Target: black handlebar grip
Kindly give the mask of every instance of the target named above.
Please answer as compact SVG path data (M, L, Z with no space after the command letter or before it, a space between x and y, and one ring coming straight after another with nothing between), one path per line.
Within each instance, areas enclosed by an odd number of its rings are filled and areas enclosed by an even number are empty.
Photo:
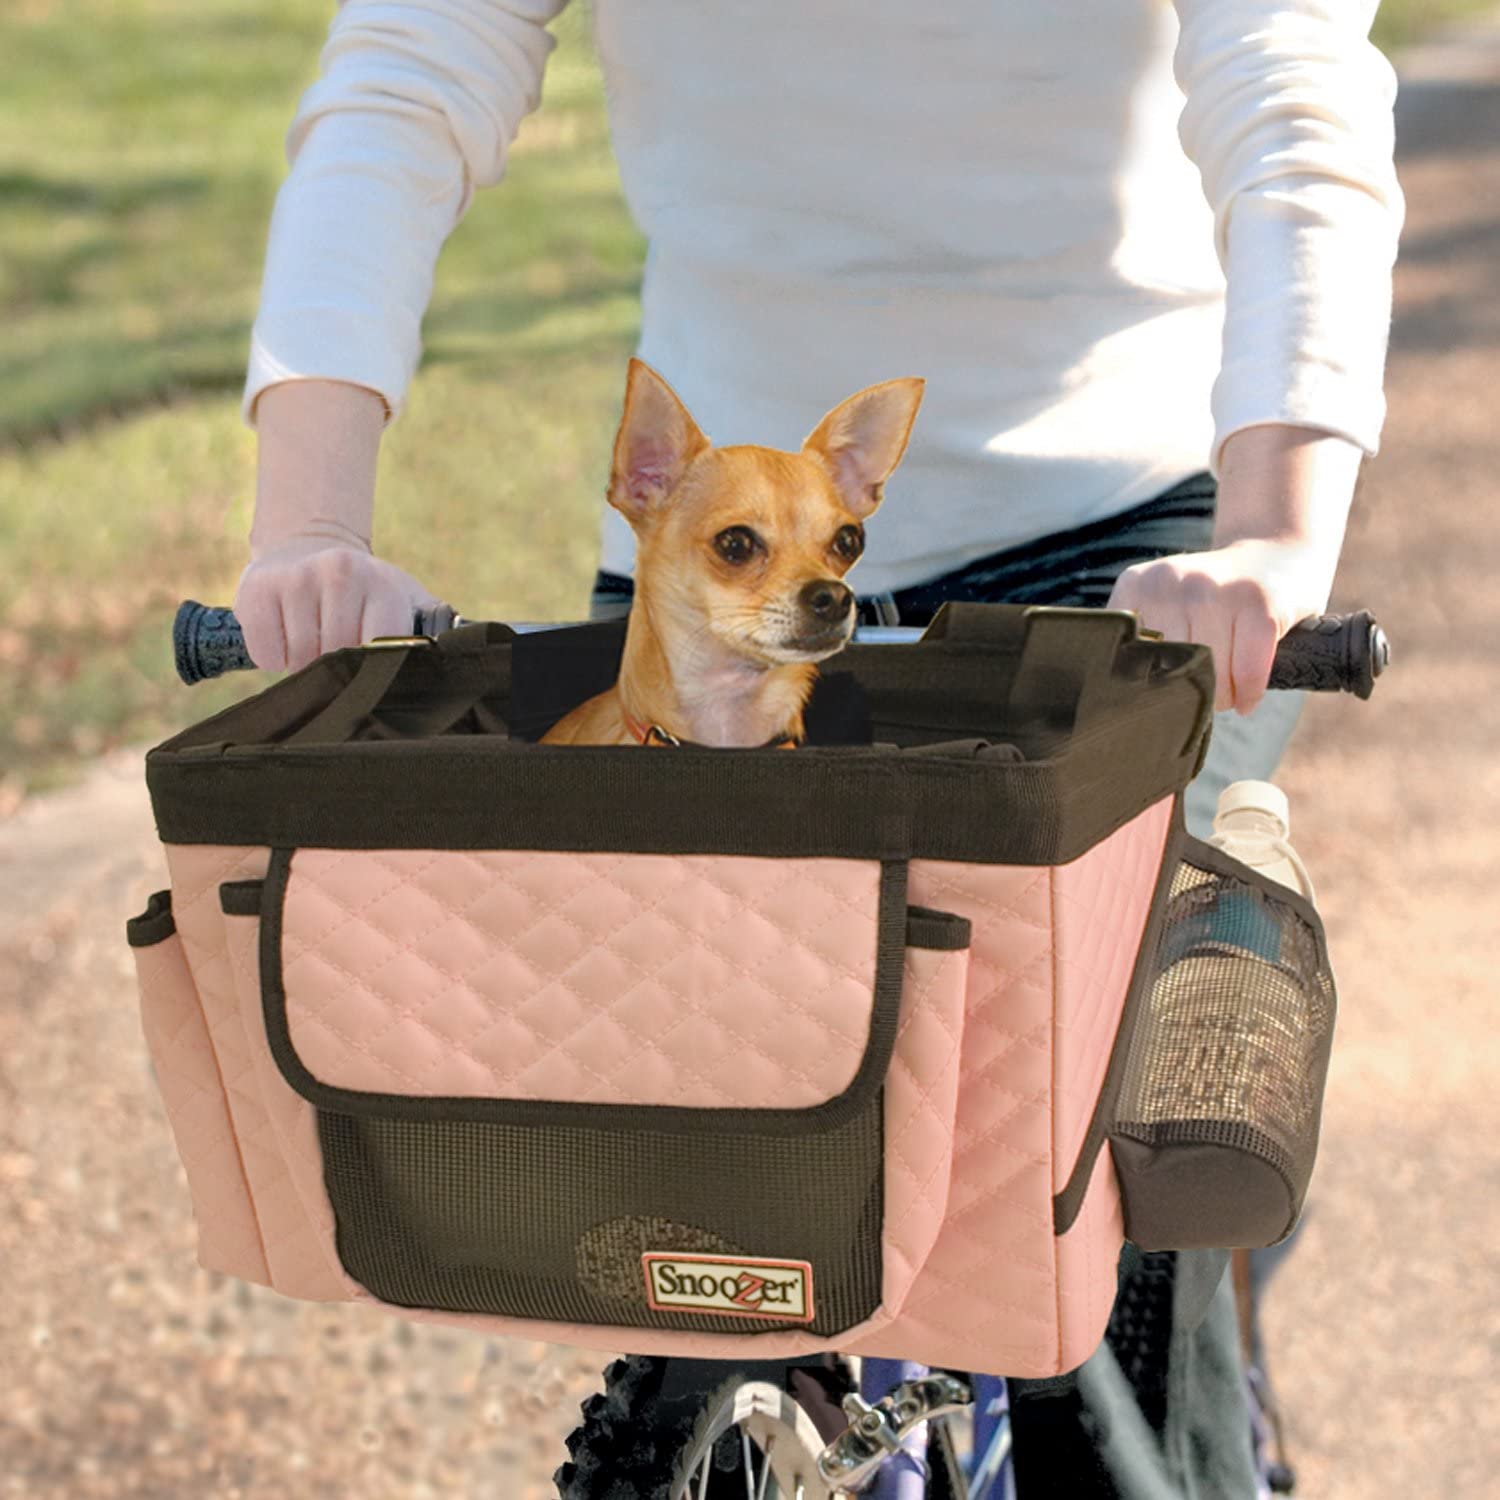
M242 631L232 611L226 608L214 608L188 599L179 606L173 626L173 646L177 672L183 683L194 684L232 671L253 669L255 665L246 650Z
M231 609L211 607L189 600L180 605L174 621L173 644L177 672L182 681L190 685L234 671L254 669L255 664L246 650L242 630ZM412 635L431 636L454 626L456 616L451 606L439 605L430 611L416 611L412 631Z
M1371 694L1374 681L1389 664L1389 643L1382 629L1367 610L1345 615L1327 615L1306 619L1292 628L1278 644L1267 687L1278 690L1349 691L1366 700Z

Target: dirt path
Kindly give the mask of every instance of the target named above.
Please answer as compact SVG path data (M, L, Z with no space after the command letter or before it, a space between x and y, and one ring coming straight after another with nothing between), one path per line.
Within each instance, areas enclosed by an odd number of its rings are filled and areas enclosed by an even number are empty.
M166 881L136 754L120 754L75 789L30 803L0 831L0 996L0 1256L8 1291L0 1352L0 1496L42 1500L349 1500L541 1500L578 1402L593 1388L605 1356L410 1327L367 1310L297 1303L198 1269L185 1187L147 1070L121 922Z
M1296 839L1317 879L1341 983L1342 1011L1320 1164L1306 1235L1271 1296L1270 1328L1306 1500L1481 1496L1500 1465L1499 1175L1495 1163L1497 1050L1495 877L1500 866L1500 712L1492 642L1500 632L1496 390L1500 383L1500 220L1487 205L1500 204L1500 28L1415 61L1403 109L1403 175L1411 213L1400 272L1386 443L1357 504L1335 605L1375 607L1394 639L1396 664L1371 703L1314 702L1279 776L1294 805ZM0 829L0 1195L0 1258L8 1290L0 1358L0 1495L39 1500L313 1500L520 1500L543 1496L575 1403L590 1387L599 1359L521 1342L485 1342L397 1323L376 1313L295 1303L198 1270L180 1174L146 1070L121 922L162 879L137 756L118 756L78 789L30 804Z
M1495 394L1500 374L1500 25L1495 22L1409 59L1398 134L1409 214L1398 273L1385 440L1353 514L1335 605L1373 607L1393 637L1394 666L1369 703L1314 704L1305 715L1280 776L1297 816L1296 841L1314 872L1340 980L1341 1008L1322 1148L1307 1231L1269 1300L1270 1331L1308 1500L1363 1500L1379 1494L1445 1500L1494 1494L1500 1463L1500 1167L1496 1159L1500 946L1495 884L1500 868L1500 677L1493 645L1500 632L1500 488Z

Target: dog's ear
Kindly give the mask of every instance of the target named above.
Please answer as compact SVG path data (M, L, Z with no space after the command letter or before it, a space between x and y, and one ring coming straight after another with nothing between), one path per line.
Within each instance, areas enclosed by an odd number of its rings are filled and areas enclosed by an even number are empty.
M921 378L902 378L867 387L831 410L805 440L802 451L819 460L829 473L845 505L861 520L872 514L882 499L882 487L903 456L926 384Z
M711 445L675 393L659 374L639 359L630 358L624 411L615 441L607 498L633 525L643 519L652 507L672 492L691 460Z

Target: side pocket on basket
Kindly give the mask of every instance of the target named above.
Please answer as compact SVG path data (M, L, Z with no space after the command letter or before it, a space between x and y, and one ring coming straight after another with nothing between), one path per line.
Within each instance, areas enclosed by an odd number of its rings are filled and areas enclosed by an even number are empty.
M935 1244L945 1216L952 1171L956 1110L972 925L959 915L920 907L907 908L905 969L899 1026L885 1092L885 1201L882 1309L888 1316L898 1313L915 1278Z
M1171 886L1152 970L1133 1030L1108 1136L1124 1205L1126 1237L1143 1249L1244 1248L1274 1244L1294 1229L1309 1184L1316 1152L1337 1000L1321 922L1311 903L1204 842L1187 836Z
M251 1204L217 1061L202 1008L172 915L170 891L155 892L143 913L127 922L126 933L136 964L144 1037L177 1151L185 1169L198 1238L198 1259L205 1268L268 1286L270 1282L259 1227Z

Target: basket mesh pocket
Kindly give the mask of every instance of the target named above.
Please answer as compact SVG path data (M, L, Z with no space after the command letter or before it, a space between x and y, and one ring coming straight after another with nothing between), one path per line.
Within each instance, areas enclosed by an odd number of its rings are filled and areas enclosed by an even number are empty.
M336 1216L338 1253L346 1269L380 1300L400 1305L574 1323L751 1335L795 1328L830 1336L870 1317L880 1305L882 1266L882 1093L877 1090L863 1109L832 1129L793 1136L745 1130L683 1133L453 1120L385 1120L318 1110L325 1179ZM648 1252L803 1261L811 1266L812 1319L795 1321L657 1310L649 1306L641 1256Z
M1224 1248L1272 1244L1293 1229L1310 1179L1316 1149L1335 1009L1335 991L1320 922L1308 902L1199 841L1190 839L1171 883L1156 954L1134 1021L1109 1135L1125 1204L1127 1236L1144 1249Z

